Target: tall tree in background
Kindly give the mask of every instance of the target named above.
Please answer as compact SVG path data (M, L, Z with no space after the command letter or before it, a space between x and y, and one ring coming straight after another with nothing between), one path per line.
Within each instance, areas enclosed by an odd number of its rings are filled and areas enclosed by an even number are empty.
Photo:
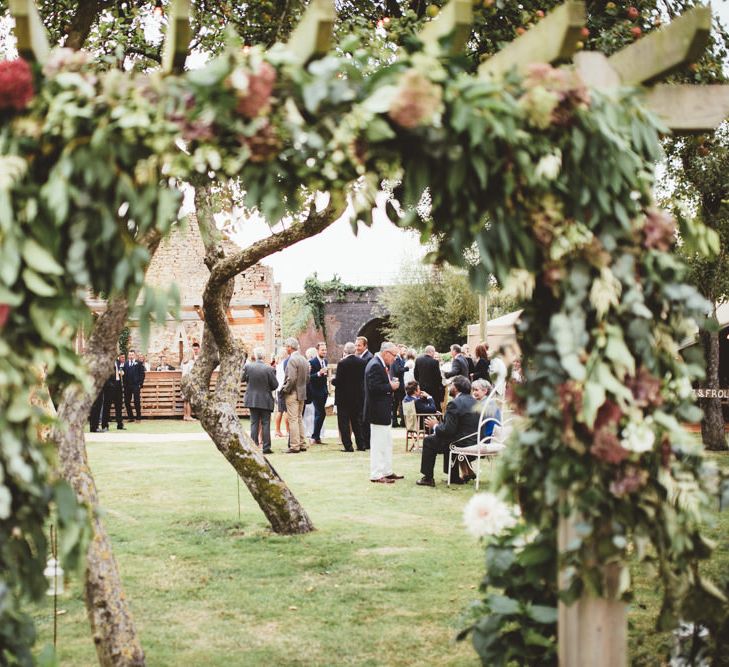
M676 188L673 193L678 215L697 217L707 226L717 232L720 242L720 253L710 258L692 248L684 246L682 253L691 270L691 281L714 306L712 316L713 328L700 328L699 336L706 363L706 377L704 385L707 389L718 389L720 385L719 374L719 326L716 320L716 305L729 298L729 123L725 123L711 136L702 136L671 142L670 153L675 158L669 162L669 173L675 178ZM704 416L702 423L702 438L707 448L713 450L727 450L721 399L711 397L701 399Z

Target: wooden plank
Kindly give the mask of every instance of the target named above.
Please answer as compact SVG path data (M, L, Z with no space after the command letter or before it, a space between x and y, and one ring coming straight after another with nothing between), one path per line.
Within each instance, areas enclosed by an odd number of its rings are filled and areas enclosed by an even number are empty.
M162 67L164 72L179 72L183 71L192 34L190 23L190 0L171 0L168 11L168 23L162 57Z
M674 132L685 134L709 132L713 130L722 122L729 117L729 85L659 84L645 91L645 104Z
M577 44L581 38L581 31L585 24L585 6L583 1L568 0L525 33L514 40L503 49L481 64L478 71L480 77L500 76L514 68L522 73L528 65L535 63L553 63L570 58L577 49Z
M711 11L709 7L695 7L664 27L649 34L614 54L608 60L625 85L635 85L652 82L669 74L676 69L695 61L702 55L706 46L711 28Z
M454 54L462 52L470 36L473 17L472 6L472 0L450 0L441 10L438 15L424 26L419 35L421 41L435 50L440 50L439 40L452 34L449 46L449 53Z
M620 572L618 566L605 566L607 594L612 594L612 599L595 597L585 594L569 606L560 601L558 605L558 654L560 667L627 667L627 604L615 599ZM576 536L576 518L560 517L558 527L558 549L561 554ZM564 583L563 573L560 573L560 589Z
M293 56L296 63L303 64L315 56L323 55L330 49L336 12L334 0L312 0L294 31L289 38L287 45L287 49Z
M608 89L618 87L622 84L618 74L609 63L607 56L599 52L582 51L574 55L573 60L576 70L582 79L587 85L597 89Z
M15 21L15 33L17 40L17 48L20 56L27 60L35 60L41 64L45 63L50 52L50 47L46 31L35 4L33 0L9 0L9 10Z

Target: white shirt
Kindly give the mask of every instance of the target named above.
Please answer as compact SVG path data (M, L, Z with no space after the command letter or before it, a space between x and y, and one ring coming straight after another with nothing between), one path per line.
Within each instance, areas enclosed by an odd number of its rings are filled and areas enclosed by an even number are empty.
M507 375L507 369L503 360L497 356L490 360L489 373L493 381L495 391L501 395L504 395Z

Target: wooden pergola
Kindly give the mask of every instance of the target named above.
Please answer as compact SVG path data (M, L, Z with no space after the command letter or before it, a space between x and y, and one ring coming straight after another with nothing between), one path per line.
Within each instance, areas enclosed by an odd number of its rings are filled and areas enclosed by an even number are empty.
M523 72L534 63L565 64L570 62L586 84L603 92L625 86L637 88L644 99L645 106L659 117L670 131L677 134L710 132L729 116L729 85L706 86L659 83L670 73L698 59L705 49L711 28L711 10L707 7L697 7L609 57L599 52L580 51L578 43L586 20L584 1L568 0L533 27L480 65L477 76L488 79L495 78L512 69ZM604 567L608 595L602 599L586 595L570 606L560 604L558 627L560 665L567 667L619 667L627 665L627 605L616 598L621 569ZM289 52L302 64L329 51L336 14L333 0L313 0L288 43ZM472 0L451 0L421 32L422 42L435 49L440 48L439 39L450 35L449 47L454 54L462 50L470 35L472 20ZM9 0L10 11L15 18L19 52L22 56L44 62L50 50L45 31L33 0ZM162 67L169 72L183 69L191 35L190 22L190 0L172 0L168 13L169 22ZM559 520L559 550L564 551L573 534L577 516ZM482 338L486 333L486 302L482 297L481 324Z

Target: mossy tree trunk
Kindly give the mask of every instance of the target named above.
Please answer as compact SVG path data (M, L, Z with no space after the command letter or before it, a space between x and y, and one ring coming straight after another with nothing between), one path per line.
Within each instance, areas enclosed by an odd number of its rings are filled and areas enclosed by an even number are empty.
M203 306L206 326L201 346L201 353L190 374L183 378L182 387L183 395L194 407L203 427L246 485L268 520L273 531L280 534L299 534L312 531L314 527L307 513L283 480L243 429L236 413L239 385L245 353L244 343L233 336L227 320L227 311L233 293L235 277L267 256L318 233L331 224L340 214L332 204L319 214L312 209L305 221L295 223L285 230L260 241L227 258L217 237L209 191L203 187L197 187L195 199L199 226L206 250L206 263L211 273L203 294ZM210 377L218 361L220 366L215 391L209 391Z
M128 600L123 591L119 569L113 554L110 538L100 518L98 493L88 461L84 438L84 426L88 418L93 401L101 390L112 369L117 350L117 342L128 316L128 303L126 297L115 297L109 301L106 311L96 321L85 355L92 381L91 392L75 382L64 390L58 412L58 425L54 428L53 439L57 444L62 475L73 488L81 504L87 506L92 526L92 539L87 550L85 577L85 603L99 662L104 667L127 667L145 665L145 656L135 626Z

